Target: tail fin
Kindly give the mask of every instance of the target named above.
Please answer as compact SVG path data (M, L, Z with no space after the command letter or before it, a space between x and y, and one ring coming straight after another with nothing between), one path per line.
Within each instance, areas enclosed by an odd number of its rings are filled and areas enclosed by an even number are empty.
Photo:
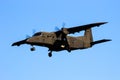
M92 42L91 43L92 46L96 44L107 42L112 40L108 39L103 39L101 40L100 40Z

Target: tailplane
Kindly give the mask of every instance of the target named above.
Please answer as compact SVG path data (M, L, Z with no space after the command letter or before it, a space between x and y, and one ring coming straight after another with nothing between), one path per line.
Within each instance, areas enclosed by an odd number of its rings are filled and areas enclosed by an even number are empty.
M100 40L92 42L91 43L92 46L96 44L107 42L112 40L108 39L103 39L101 40Z

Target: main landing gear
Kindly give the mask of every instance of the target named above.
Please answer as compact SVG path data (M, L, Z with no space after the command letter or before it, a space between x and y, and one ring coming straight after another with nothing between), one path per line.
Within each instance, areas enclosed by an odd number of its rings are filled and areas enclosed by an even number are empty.
M51 50L48 54L49 57L52 57L52 52Z
M29 49L32 51L35 51L35 47L33 47Z

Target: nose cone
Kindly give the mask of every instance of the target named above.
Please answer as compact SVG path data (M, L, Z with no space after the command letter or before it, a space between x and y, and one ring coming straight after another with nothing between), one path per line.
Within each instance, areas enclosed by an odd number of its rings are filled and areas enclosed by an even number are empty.
M19 46L23 44L24 44L28 43L25 41L28 39L24 39L26 40L22 40L14 43L10 46Z

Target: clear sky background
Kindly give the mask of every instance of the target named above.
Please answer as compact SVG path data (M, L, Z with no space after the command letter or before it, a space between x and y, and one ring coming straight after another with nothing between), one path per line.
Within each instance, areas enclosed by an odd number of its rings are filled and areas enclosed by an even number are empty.
M0 80L120 80L120 0L0 0ZM11 47L12 43L26 38L26 35L33 35L32 30L34 29L37 31L55 31L55 26L62 27L63 22L67 23L65 27L70 27L87 24L95 22L105 22L110 22L98 28L94 28L93 31L94 36L94 40L97 40L105 38L112 39L112 41L110 42L105 43L93 46L93 48L90 48L85 50L81 50L73 51L70 54L66 51L57 52L53 52L53 57L51 58L48 57L48 49L46 48L40 47L36 47L36 51L32 52L30 50L31 46L27 45L23 45L19 47ZM81 35L79 34L75 34L76 36Z

